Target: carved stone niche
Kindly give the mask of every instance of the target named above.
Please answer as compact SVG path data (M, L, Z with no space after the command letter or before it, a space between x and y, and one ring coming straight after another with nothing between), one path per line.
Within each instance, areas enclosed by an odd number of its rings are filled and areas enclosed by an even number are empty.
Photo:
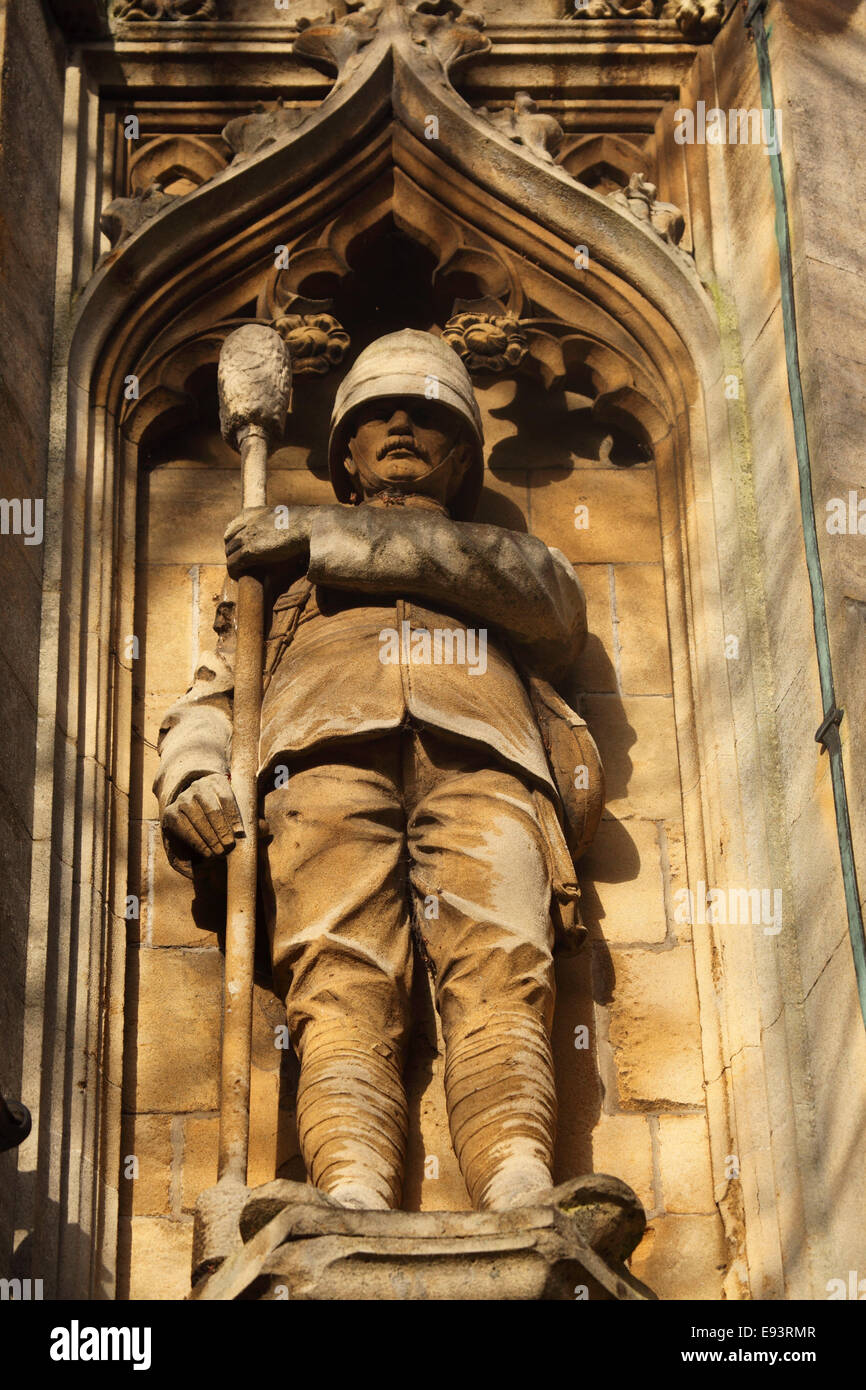
M683 837L677 739L691 758L685 607L663 602L664 586L681 593L678 498L690 452L689 427L719 366L710 309L691 262L652 221L652 196L641 183L632 188L641 212L582 185L548 157L556 132L523 102L500 120L470 109L447 76L465 54L484 52L483 34L453 4L429 2L404 9L391 4L350 23L312 25L304 42L339 73L329 97L301 120L275 121L261 146L245 126L233 148L242 156L140 221L105 259L82 298L71 367L77 439L105 437L99 466L122 479L123 526L104 528L86 560L125 577L116 633L143 633L143 662L116 675L129 706L133 770L129 825L145 827L129 855L151 915L142 974L130 971L129 1014L140 1018L162 1007L158 976L171 957L200 973L194 1024L200 1044L192 1066L184 1030L163 1029L157 1045L144 1043L128 1080L140 1112L203 1113L214 1138L219 1051L219 942L224 916L219 882L170 883L147 793L160 717L198 668L197 646L217 610L218 638L230 641L222 532L239 509L239 465L216 425L216 365L223 340L239 324L273 325L289 343L297 380L289 434L270 457L269 502L289 505L334 501L325 477L327 419L342 375L369 342L393 330L422 329L450 342L471 372L487 441L479 520L534 534L581 566L611 623L609 570L638 557L659 601L656 649L662 666L674 651L679 722L637 731L620 699L613 661L597 633L571 674L573 704L588 689L587 718L605 735L613 798L625 798L645 740L652 740L653 783L674 836ZM555 1191L520 1213L469 1212L470 1200L448 1138L441 1044L426 971L418 969L407 1074L410 1132L401 1212L338 1211L301 1183L292 1062L273 1048L280 1007L261 975L254 999L252 1137L247 1183L202 1193L196 1257L197 1297L274 1297L284 1282L306 1297L323 1287L349 1290L367 1251L388 1261L390 1297L431 1296L507 1251L513 1297L573 1297L576 1283L597 1297L647 1296L624 1270L654 1191L640 1170L627 1175L638 1194L591 1173L595 1130L627 1127L641 1109L609 1112L592 1051L574 1042L578 1029L595 1038L593 974L587 952L559 960L553 1052L562 1121L554 1163ZM632 817L602 822L619 883L642 862ZM701 1105L699 1043L690 1038L676 1105ZM603 977L609 966L591 872L583 905ZM574 517L588 500L596 522L581 538ZM111 878L126 887L125 847L119 846ZM692 833L687 851L700 870L701 841ZM211 954L188 952L203 928ZM430 114L440 123L437 143L423 133ZM574 257L578 237L590 248L586 265ZM309 1264L336 1251L320 1277Z
M563 515L571 512L582 468L608 470L613 485L619 470L652 468L653 440L666 429L648 368L626 350L628 335L489 236L451 213L400 171L385 170L325 224L287 242L286 265L252 267L239 288L219 296L221 319L184 337L178 324L157 340L140 369L139 397L127 405L123 428L137 438L147 465L143 503L159 527L164 483L181 474L178 459L210 459L221 472L236 466L219 437L216 419L216 361L226 335L243 322L269 323L286 336L296 375L289 439L272 455L272 501L329 500L325 477L326 424L335 387L351 359L372 339L406 326L442 334L468 366L484 416L489 453L478 519L525 532L532 495L560 496ZM280 1298L288 1287L292 1298L401 1297L460 1297L569 1298L640 1300L652 1295L625 1265L645 1227L641 1203L625 1185L605 1176L566 1181L585 1164L586 1132L570 1123L559 1151L556 1198L508 1215L451 1210L469 1203L448 1144L441 1069L441 1043L422 962L416 968L415 1031L405 1075L414 1126L425 1120L410 1142L402 1213L348 1212L301 1182L292 1112L295 1070L288 1058L280 1069L280 1162L269 1183L201 1194L194 1258L194 1299ZM223 910L219 878L205 867L196 872L191 919L221 936ZM445 1211L416 1210L431 1201L423 1170L430 1149L440 1150ZM199 517L208 495L208 469L189 469L181 495ZM556 1050L568 1105L574 1101L574 1047L570 1038ZM257 988L257 1019L272 1016L264 973ZM581 1054L579 1085L592 1094L600 1083ZM227 589L216 615L220 643L225 635ZM562 998L577 1003L574 983L563 976ZM269 1050L262 1022L256 1022L259 1053ZM215 546L225 512L207 526ZM146 726L154 716L151 703L137 715ZM579 698L581 672L574 671L574 700ZM253 1128L269 1122L253 1111Z

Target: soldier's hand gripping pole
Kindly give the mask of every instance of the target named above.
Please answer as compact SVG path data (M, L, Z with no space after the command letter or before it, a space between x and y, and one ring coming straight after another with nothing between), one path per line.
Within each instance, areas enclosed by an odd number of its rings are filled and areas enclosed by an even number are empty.
M236 609L237 627L231 782L245 829L227 860L227 906L220 1098L219 1177L245 1183L248 1157L251 1037L257 873L258 809L257 782L264 639L264 602L262 581L252 574L239 577ZM266 469L269 450L283 434L291 392L291 364L288 349L278 333L264 325L247 324L229 334L220 353L218 377L221 431L226 442L240 452L242 469L242 506L244 510L266 506Z

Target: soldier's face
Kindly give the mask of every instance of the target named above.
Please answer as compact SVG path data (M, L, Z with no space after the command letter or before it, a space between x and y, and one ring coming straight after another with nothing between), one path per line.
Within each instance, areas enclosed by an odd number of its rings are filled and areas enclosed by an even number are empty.
M454 494L470 462L469 449L460 442L460 427L449 411L436 402L402 398L387 398L362 406L356 414L346 467L365 498L381 491L384 482L401 491L424 493L444 503Z

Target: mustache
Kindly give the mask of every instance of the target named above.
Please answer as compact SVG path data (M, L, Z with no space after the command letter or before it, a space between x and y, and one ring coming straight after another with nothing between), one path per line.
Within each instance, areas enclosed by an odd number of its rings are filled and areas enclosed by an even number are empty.
M429 456L426 450L414 437L406 435L402 436L394 435L387 438L379 447L376 455L377 461L381 461L388 453L398 450L406 450L412 452L423 461L429 463Z

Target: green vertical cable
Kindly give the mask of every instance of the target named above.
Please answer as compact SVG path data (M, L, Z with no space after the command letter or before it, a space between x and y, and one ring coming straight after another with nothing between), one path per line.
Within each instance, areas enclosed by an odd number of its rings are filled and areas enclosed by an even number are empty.
M788 379L798 466L800 498L807 563L812 599L813 617L824 717L815 737L825 747L829 755L849 931L862 1017L866 1025L866 937L860 904L839 728L843 712L836 705L823 581L812 490L810 452L800 369L787 201L779 139L770 137L770 121L775 138L775 108L770 59L764 16L767 0L749 0L745 22L755 40L766 134L776 208L775 228L779 251L782 308Z

